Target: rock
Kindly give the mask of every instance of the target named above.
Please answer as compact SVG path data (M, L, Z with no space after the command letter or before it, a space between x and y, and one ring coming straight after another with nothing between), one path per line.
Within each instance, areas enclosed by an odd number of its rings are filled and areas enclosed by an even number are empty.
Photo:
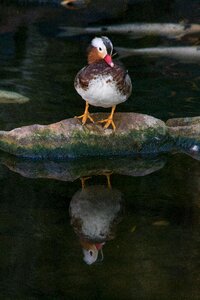
M136 158L130 157L122 157L124 158L117 157L108 159L106 158L86 158L71 160L60 161L42 160L36 160L24 159L1 153L1 164L6 166L10 170L28 178L39 178L54 179L62 181L74 181L80 178L102 175L103 174L117 174L129 176L144 176L150 174L159 170L163 168L166 162L165 158L161 157Z
M175 147L180 148L192 154L192 153L197 154L200 152L200 117L187 117L185 118L178 118L170 119L165 123L168 127L168 131L170 135L174 142Z
M13 92L9 91L0 90L0 104L14 104L16 103L21 104L25 103L29 101L29 98L26 97L18 93Z
M119 155L124 156L142 153L156 153L169 151L170 141L168 140L167 127L163 121L147 115L132 113L116 113L114 117L117 130L107 129L103 129L102 125L89 123L83 126L79 119L74 118L61 121L57 123L49 125L36 125L26 126L8 131L0 131L0 149L15 155L23 157L36 158L72 158L98 156L114 156ZM102 113L92 114L95 121L108 117L108 114Z

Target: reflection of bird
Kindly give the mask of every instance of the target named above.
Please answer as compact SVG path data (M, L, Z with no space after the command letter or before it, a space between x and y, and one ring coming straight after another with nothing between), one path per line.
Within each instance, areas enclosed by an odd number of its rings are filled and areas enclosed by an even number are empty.
M99 252L101 252L102 258L103 260L103 255L102 248L106 241L114 238L114 233L115 225L119 220L120 216L120 212L122 208L122 197L121 193L117 190L111 188L110 182L108 176L108 187L102 185L89 186L85 187L84 180L82 182L82 189L75 193L71 201L70 205L70 209L71 223L76 233L80 239L80 243L82 247L84 256L84 260L87 264L91 264L97 261Z
M82 123L85 124L88 118L93 122L94 122L93 118L90 115L88 110L89 104L96 106L107 108L112 107L111 115L106 119L98 122L105 123L104 128L108 128L111 124L114 130L116 128L113 119L114 112L117 104L121 103L127 100L131 93L132 87L131 81L127 71L124 68L119 62L113 62L112 59L113 46L110 40L107 37L103 36L99 38L97 37L92 40L90 45L88 49L88 65L79 71L75 79L75 88L77 91L86 102L85 113L77 118L82 118Z

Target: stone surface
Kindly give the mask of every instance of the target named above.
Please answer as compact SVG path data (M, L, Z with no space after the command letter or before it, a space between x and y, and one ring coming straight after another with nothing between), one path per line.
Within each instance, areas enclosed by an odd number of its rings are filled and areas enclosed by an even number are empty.
M175 147L183 149L187 151L190 151L194 153L199 153L200 151L200 117L188 117L184 118L178 118L170 119L165 123L168 127L168 131L174 142L175 146Z
M4 131L0 131L0 149L15 155L23 157L38 158L76 158L78 157L132 155L140 153L151 153L166 152L169 148L169 144L167 128L163 121L147 115L132 113L115 113L114 118L117 130L107 129L103 129L102 125L97 123L93 124L88 122L84 127L78 119L74 118L61 121L57 123L49 125L32 125L14 129L8 132ZM109 114L100 113L92 115L95 121L107 118Z

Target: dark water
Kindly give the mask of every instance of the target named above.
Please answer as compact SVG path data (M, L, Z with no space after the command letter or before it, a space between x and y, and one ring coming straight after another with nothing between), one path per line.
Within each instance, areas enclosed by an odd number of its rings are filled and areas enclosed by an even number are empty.
M1 197L0 202L0 295L1 299L174 299L200 299L199 255L200 237L200 172L198 156L194 158L185 154L177 154L161 157L152 157L129 159L103 159L53 162L47 161L43 162L20 160L1 153L0 178ZM80 10L67 10L57 5L28 6L27 3L6 5L4 0L0 6L0 89L18 92L30 98L30 102L23 104L0 104L0 130L9 130L13 128L34 123L47 124L81 114L85 105L73 88L73 81L76 73L86 63L85 48L93 36L83 35L62 38L58 37L60 26L81 26L124 23L129 22L178 22L182 20L199 24L200 16L198 1L168 1L155 1L120 1L113 8L113 1L109 1L103 6L101 1ZM171 58L139 57L129 57L122 60L128 69L134 85L133 94L127 102L117 107L117 111L132 111L149 114L164 120L173 117L200 116L199 92L200 88L200 77L199 64L176 60ZM101 215L111 217L109 235L91 240L93 244L105 242L103 249L104 260L101 260L100 252L96 263L89 265L84 262L81 243L88 240L81 231L81 225L73 215L73 206L89 201L82 211L87 217L92 232L95 228ZM186 40L173 40L162 37L154 37L132 38L126 35L114 35L109 35L115 46L137 48L163 46L192 45L198 42L198 37L190 37ZM89 177L85 182L85 188L81 190L81 181L82 177ZM116 211L115 215L105 209L112 203L111 212ZM112 187L107 186L109 173Z

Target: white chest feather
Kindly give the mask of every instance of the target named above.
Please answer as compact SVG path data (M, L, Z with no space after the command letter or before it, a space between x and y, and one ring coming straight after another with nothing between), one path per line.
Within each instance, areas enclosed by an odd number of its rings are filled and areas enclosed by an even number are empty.
M81 220L81 234L88 237L92 239L105 239L109 234L111 225L117 216L121 208L121 193L116 190L110 190L102 186L92 186L80 191L79 191L74 195L70 204L70 213L72 218Z
M100 75L95 78L91 80L89 84L87 89L82 89L80 85L76 86L77 91L85 101L88 101L88 103L94 106L96 106L108 108L123 102L126 101L127 97L118 90L116 84L113 80L112 76L111 75L103 76Z

